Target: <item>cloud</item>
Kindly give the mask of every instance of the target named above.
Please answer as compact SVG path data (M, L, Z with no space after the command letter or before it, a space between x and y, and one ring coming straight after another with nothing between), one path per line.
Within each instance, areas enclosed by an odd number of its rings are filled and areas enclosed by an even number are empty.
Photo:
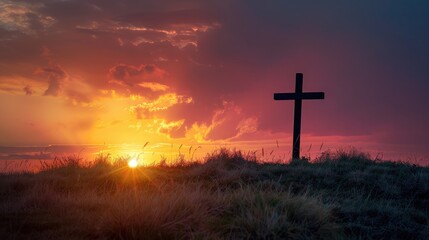
M92 102L94 97L96 97L97 91L91 86L84 79L77 77L71 77L60 65L55 65L50 67L40 68L35 71L36 75L47 76L48 78L48 87L44 91L43 96L49 96L62 97L68 100L71 104L75 105L79 104L83 105L87 105ZM32 87L27 86L23 88L27 95L33 94Z
M0 3L0 27L4 28L8 30L16 30L26 34L34 34L40 31L42 31L51 26L57 21L50 16L45 15L41 14L37 11L37 5L34 5L22 3L14 3L7 1L4 3Z
M131 87L138 85L144 81L148 79L158 79L163 77L165 73L164 71L154 65L149 64L147 65L141 65L137 67L132 65L119 64L109 69L108 75L111 79L121 84L124 84Z
M143 73L144 71L144 66L139 67L129 66L124 64L120 64L111 68L109 71L109 75L114 79L119 81L123 81L132 77L137 76Z
M258 118L253 116L249 116L245 113L241 107L237 105L233 102L224 101L222 107L214 111L212 117L210 124L193 124L189 129L188 136L193 135L193 138L202 141L219 141L232 140L240 137L246 134L256 132L258 129Z
M46 96L58 96L63 87L64 81L68 79L68 75L59 65L55 65L55 66L43 68L40 68L36 70L36 74L40 74L47 75L48 77L48 87L45 91L43 95Z
M234 138L240 137L245 134L252 133L256 132L258 129L258 118L254 117L249 117L243 119L238 123L236 128L237 132L236 136Z
M181 104L189 104L193 102L192 97L182 95L178 95L174 93L167 93L169 94L164 94L160 96L156 99L152 101L148 99L144 99L142 103L130 107L130 111L134 113L137 119L142 119L146 118L153 117L153 113L166 110L176 105Z
M117 42L119 46L123 46L127 44L135 46L146 45L167 44L179 49L184 49L188 47L197 47L201 36L220 27L220 23L217 21L218 15L207 7L201 9L190 6L179 9L164 8L167 6L160 5L158 9L154 8L131 14L127 12L119 16L110 16L100 19L96 19L79 24L75 26L77 31L94 36L112 35L116 37Z
M51 78L49 82L49 85L48 89L45 90L44 95L45 96L57 96L59 93L61 89L61 86L60 79L57 79Z
M155 82L144 82L137 85L139 85L139 86L150 89L150 90L155 92L160 91L165 91L169 89L169 86Z
M23 90L26 95L29 96L33 95L35 93L31 86L28 85L24 87Z
M176 121L172 121L168 122L164 120L161 121L157 130L158 133L166 134L167 136L175 138L183 137L185 134L185 129L183 128L182 127L184 123L185 120L181 119L183 120Z

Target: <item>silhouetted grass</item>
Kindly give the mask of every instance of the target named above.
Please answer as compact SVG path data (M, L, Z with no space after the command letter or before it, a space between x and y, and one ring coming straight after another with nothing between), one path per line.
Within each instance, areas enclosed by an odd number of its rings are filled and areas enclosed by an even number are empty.
M368 155L354 151L339 151L335 153L326 153L313 161L306 159L296 159L287 164L259 162L255 155L221 149L206 157L203 163L189 162L182 158L174 164L161 163L155 166L128 169L125 159L120 159L111 165L108 155L100 157L92 164L85 164L77 157L58 159L54 164L45 166L40 173L0 174L0 239L429 239L429 168L400 163L373 161Z

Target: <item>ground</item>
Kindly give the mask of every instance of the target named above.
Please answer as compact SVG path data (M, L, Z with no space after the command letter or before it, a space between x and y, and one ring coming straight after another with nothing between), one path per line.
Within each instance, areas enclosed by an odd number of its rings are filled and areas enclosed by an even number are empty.
M429 168L407 164L375 160L366 154L355 152L326 153L314 160L297 159L287 163L263 163L252 155L246 155L239 152L221 149L206 157L202 163L181 161L171 164L161 163L155 166L131 168L123 161L118 160L113 164L109 163L107 156L102 156L93 163L88 165L73 157L57 160L56 164L46 167L39 173L0 174L0 239L409 239L429 239Z

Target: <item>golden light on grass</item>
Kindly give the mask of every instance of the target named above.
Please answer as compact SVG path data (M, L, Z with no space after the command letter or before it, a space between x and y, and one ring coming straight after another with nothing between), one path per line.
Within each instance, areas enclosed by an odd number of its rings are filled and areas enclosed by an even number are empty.
M132 159L128 161L128 166L131 168L136 168L138 165L138 161L136 159Z

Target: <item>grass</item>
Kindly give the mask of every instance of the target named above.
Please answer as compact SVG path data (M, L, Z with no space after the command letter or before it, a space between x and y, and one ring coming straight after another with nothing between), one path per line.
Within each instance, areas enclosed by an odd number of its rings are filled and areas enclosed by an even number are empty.
M110 164L106 156L102 156L91 164L85 164L77 157L58 159L51 165L45 165L40 173L0 174L0 239L429 239L429 168L406 164L374 160L365 154L353 151L345 152L327 153L312 161L305 159L295 159L288 164L272 163L262 163L253 155L244 155L240 152L221 149L206 157L204 163L188 162L183 159L174 164L163 163L153 166L129 169L123 159Z

